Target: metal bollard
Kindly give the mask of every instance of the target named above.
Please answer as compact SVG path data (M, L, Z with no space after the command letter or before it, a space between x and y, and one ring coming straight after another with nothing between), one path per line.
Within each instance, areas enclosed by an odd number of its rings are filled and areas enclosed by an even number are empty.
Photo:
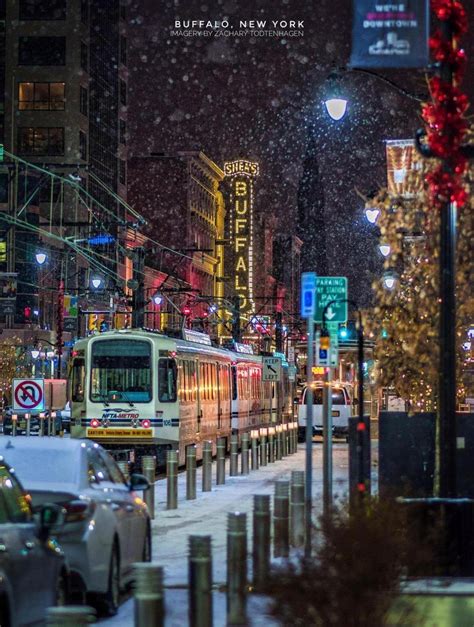
M130 478L129 465L127 461L118 461L117 464L125 478L127 483L128 483Z
M226 439L222 437L217 439L216 452L216 484L221 485L225 484L225 463L226 443Z
M12 414L12 436L16 436L17 434L17 416L16 414Z
M242 439L241 446L242 444L241 457L241 474L249 474L249 433L245 433L242 435Z
M256 471L259 467L258 444L258 436L256 433L253 438L252 436L251 443L251 469Z
M268 459L269 463L274 463L275 461L275 449L274 436L275 432L273 427L269 429L268 442Z
M48 413L47 420L47 436L50 437L51 435L51 417L50 413Z
M230 470L229 475L234 476L238 475L238 434L231 434L230 453Z
M42 437L44 437L44 425L45 415L44 413L40 413L39 416L40 428L39 435Z
M290 514L291 518L290 525L290 542L292 547L300 547L304 545L305 537L305 498L304 471L292 471L291 475L290 494Z
M282 456L285 457L289 455L288 438L288 426L289 425L285 424L281 427L283 428L282 433Z
M51 607L47 609L46 624L49 627L61 627L65 626L74 627L78 627L82 625L87 625L96 621L96 611L94 608L87 606L70 606Z
M266 466L268 462L267 443L267 437L266 435L262 435L260 441L260 465L262 466Z
M142 456L142 470L143 474L147 479L150 484L150 488L144 492L143 499L147 506L151 517L153 520L155 516L155 494L154 490L155 474L155 469L156 461L154 456Z
M282 427L283 426L279 425L276 428L276 435L275 439L276 445L276 460L281 460L282 458Z
M52 436L56 436L56 412L52 412L51 415L52 424L51 427L51 432Z
M274 557L288 557L289 553L289 481L280 480L275 482L273 521L274 537Z
M134 563L134 627L147 627L153 625L153 627L163 627L164 623L165 613L163 582L163 567L159 566L154 563L146 562Z
M253 582L254 586L257 590L262 588L267 582L270 569L270 548L271 538L270 531L271 527L270 512L270 495L254 495L253 522L253 549L252 553L253 575Z
M186 500L192 500L196 499L196 447L193 445L186 447Z
M247 598L247 518L245 513L236 512L228 514L227 540L227 625L248 625L246 612Z
M213 621L212 584L212 566L211 543L211 536L189 536L189 625L192 627L212 627Z
M31 419L30 414L26 413L25 415L26 425L26 436L30 436L31 432Z
M167 510L178 509L178 456L177 451L169 450L167 452L166 466L167 482Z
M212 491L212 442L208 441L204 441L202 451L202 492Z

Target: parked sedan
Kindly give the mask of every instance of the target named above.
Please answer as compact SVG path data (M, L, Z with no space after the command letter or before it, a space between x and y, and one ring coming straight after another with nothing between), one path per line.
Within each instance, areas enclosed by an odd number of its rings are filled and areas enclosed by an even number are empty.
M38 523L34 520L29 497L24 491L14 472L2 457L0 457L0 626L5 627L17 627L44 622L47 608L57 604L64 604L67 595L68 575L64 555L57 543L49 537L53 525L59 522L63 509L53 504L42 506L38 513Z
M135 491L149 488L147 480L141 475L132 475L128 485L114 459L99 445L89 441L60 438L14 438L0 436L0 455L8 453L9 460L31 496L34 508L50 501L59 504L66 509L65 522L57 537L66 555L70 568L74 590L83 591L108 614L113 614L117 611L121 589L132 580L132 563L139 561L149 561L151 557L151 526L147 507Z

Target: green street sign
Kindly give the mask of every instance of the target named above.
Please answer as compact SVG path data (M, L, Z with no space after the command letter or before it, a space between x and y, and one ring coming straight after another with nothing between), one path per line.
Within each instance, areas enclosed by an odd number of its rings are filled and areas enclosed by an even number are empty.
M316 310L314 320L322 324L323 309L332 301L344 301L347 297L347 277L324 277L318 276L316 282ZM326 312L326 322L331 323L342 323L347 322L348 314L348 309L347 302L333 302Z

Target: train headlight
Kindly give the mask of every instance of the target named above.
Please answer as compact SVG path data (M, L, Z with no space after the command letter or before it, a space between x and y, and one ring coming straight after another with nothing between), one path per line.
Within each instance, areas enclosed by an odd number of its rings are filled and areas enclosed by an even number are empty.
M141 424L142 427L147 429L151 427L151 423L149 419L146 419L142 421Z
M99 427L100 423L98 419L92 419L91 422L91 427L94 428L94 429Z

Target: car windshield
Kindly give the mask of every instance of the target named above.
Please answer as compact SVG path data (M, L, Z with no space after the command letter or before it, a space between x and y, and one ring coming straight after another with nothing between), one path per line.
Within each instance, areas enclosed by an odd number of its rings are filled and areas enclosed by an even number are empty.
M346 403L344 393L342 389L336 389L332 388L332 405L345 405ZM318 405L323 405L323 387L318 387L313 389L313 404ZM308 395L305 392L305 404L307 404Z
M52 450L46 447L44 449L36 448L13 447L4 452L10 466L15 470L17 476L27 489L30 483L42 483L46 489L48 483L57 483L78 484L80 463L79 458L68 450L61 450L56 449Z
M124 401L132 404L138 402L148 402L152 399L151 380L151 343L144 341L123 339L95 341L92 346L91 375L91 388L90 395L91 401L100 402L119 402Z

